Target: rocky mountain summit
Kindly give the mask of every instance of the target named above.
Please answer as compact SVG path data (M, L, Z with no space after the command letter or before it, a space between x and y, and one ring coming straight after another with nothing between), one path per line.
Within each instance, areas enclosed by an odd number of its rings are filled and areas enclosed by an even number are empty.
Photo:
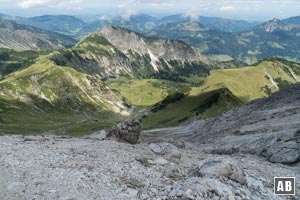
M287 24L282 21L278 19L275 19L268 21L258 26L257 28L266 32L272 33L273 32L280 32L284 33L284 32L292 35L299 36L300 34L300 26L295 24Z
M177 59L181 60L198 61L208 61L203 57L193 48L188 44L178 40L169 40L165 39L155 38L146 37L142 35L128 30L120 27L108 26L101 31L101 34L107 39L116 47L122 51L127 52L131 50L138 52L142 54L146 54L148 53L151 57L151 54L155 54L155 58L156 57L162 58L168 60L173 60Z
M124 76L138 78L153 78L178 79L182 76L189 75L208 75L210 66L208 60L202 56L190 45L184 42L176 40L171 40L149 37L140 34L123 28L118 27L108 26L101 31L90 35L83 39L73 48L54 54L51 59L57 64L63 66L70 66L79 71L99 76L103 78Z

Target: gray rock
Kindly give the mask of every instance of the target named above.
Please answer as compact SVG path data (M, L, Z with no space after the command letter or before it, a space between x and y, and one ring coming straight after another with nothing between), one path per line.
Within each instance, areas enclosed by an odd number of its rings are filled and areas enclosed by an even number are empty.
M247 186L253 189L258 190L262 190L264 189L264 185L263 185L262 181L255 179L251 177L246 177L246 182Z
M138 193L138 190L130 188L129 187L126 191L126 192L130 198L132 198L137 197Z
M177 147L174 145L169 143L165 143L165 142L163 143L151 143L149 146L150 149L155 153L159 155L163 155L170 159L179 159L181 158L181 154Z
M288 142L282 142L272 146L268 151L269 159L271 162L278 163L295 163L299 161L300 159L300 144L295 141L292 141Z
M166 159L159 157L161 158L156 158L154 161L155 164L160 165L167 165L169 163Z
M206 159L199 164L196 168L198 175L202 176L218 178L219 177L225 177L235 181L239 183L243 184L247 183L243 172L240 168L235 161L231 160L217 159L212 159L208 158L210 159Z

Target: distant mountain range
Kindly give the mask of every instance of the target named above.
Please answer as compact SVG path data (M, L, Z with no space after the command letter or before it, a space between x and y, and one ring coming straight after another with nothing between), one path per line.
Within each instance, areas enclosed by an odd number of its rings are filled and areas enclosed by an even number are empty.
M292 60L297 60L299 56L300 43L299 42L299 25L286 24L279 20L274 19L256 26L249 31L245 31L237 33L222 32L208 28L198 22L187 21L180 23L168 23L162 24L148 33L149 35L182 40L187 42L198 48L203 55L205 55L222 60L233 59L237 59L249 63L255 63L262 59L275 56Z
M254 27L261 22L250 22L243 20L237 20L227 19L215 17L211 17L201 16L196 19L180 14L167 16L160 19L151 16L146 14L133 15L127 19L121 17L107 18L103 18L99 17L98 20L90 21L86 21L77 17L65 15L46 15L33 17L29 18L9 16L0 14L0 18L3 18L17 21L28 25L37 27L46 30L53 31L70 35L78 35L86 34L98 31L108 25L120 26L137 32L144 33L151 30L159 25L163 23L179 23L187 21L197 21L211 29L219 30L225 32L238 32L252 29Z
M134 15L127 19L120 17L116 17L112 19L100 19L82 28L82 32L85 33L90 32L94 32L98 30L101 30L104 26L111 25L123 27L135 31L139 32L144 34L165 23L180 23L188 21L200 22L202 24L211 29L217 30L225 32L237 32L247 30L249 30L259 24L259 22L250 22L242 20L236 20L226 19L214 17L209 17L201 16L196 19L180 14L167 16L160 19L155 18L151 16L144 14Z
M40 16L29 18L19 18L19 22L32 26L40 28L46 30L53 31L64 34L68 35L72 35L76 33L82 29L86 24L85 22L73 16L63 15L43 15L45 16Z
M34 50L47 49L56 49L73 46L76 42L76 40L68 36L54 32L43 30L39 28L34 27L23 24L10 20L4 19L0 19L0 48L6 48L18 50L31 50L36 49Z
M116 17L111 19L101 18L93 22L85 22L77 17L63 15L55 16L46 15L31 18L13 17L2 15L0 17L39 28L37 32L41 31L40 29L45 29L49 31L67 34L78 40L92 33L100 31L105 27L110 25L122 27L149 36L154 36L169 39L182 40L192 45L198 49L200 53L209 57L213 60L224 61L239 60L250 64L258 61L262 59L274 56L296 61L299 59L299 45L300 47L299 37L300 17L293 17L281 20L275 19L265 22L250 22L242 20L235 20L202 16L194 18L181 14L168 16L160 19L144 14L134 15L127 19L120 17ZM43 41L36 39L45 48L57 48L57 41L52 44L47 44ZM58 40L63 44L58 44L58 46L68 46L75 43L73 41L65 43L66 38ZM21 49L33 49L35 43L30 41ZM16 49L17 47L12 39L11 46L6 47ZM15 32L11 34L7 32L3 34L15 36L12 38L18 38ZM25 36L33 37L29 34L22 34L23 40L28 40Z

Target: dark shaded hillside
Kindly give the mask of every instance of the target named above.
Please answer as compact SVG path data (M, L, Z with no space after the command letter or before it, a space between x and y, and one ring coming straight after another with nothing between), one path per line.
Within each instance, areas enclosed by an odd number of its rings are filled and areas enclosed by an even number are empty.
M31 65L35 62L37 57L41 54L46 53L46 52L26 51L22 51L20 52L12 50L6 49L0 49L0 77L2 78L7 75L8 75L13 72L23 68L27 67Z

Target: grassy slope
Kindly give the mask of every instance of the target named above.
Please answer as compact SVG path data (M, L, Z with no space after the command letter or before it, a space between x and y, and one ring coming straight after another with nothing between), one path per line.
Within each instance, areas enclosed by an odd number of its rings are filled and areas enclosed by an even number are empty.
M0 132L13 133L40 133L48 131L55 131L61 133L65 132L76 135L84 134L109 127L123 119L122 114L112 111L113 106L107 101L115 101L122 102L114 94L105 90L106 86L102 83L87 77L87 75L78 72L71 68L65 67L59 67L54 64L45 57L40 57L36 63L25 69L11 74L5 79L0 82Z
M110 88L119 91L121 95L128 99L129 103L135 106L143 107L147 107L152 106L163 100L165 98L170 94L177 92L188 92L188 83L177 83L170 81L155 79L134 79L118 78L120 79L108 81Z
M163 109L152 113L142 120L145 128L163 127L176 125L181 122L197 114L201 114L202 117L207 118L215 116L234 107L244 104L254 99L265 97L269 95L270 93L278 90L271 82L266 74L268 74L276 80L280 78L282 82L290 84L297 81L289 71L287 66L283 62L277 61L264 61L255 66L251 66L242 68L221 70L213 71L206 81L204 85L200 87L194 87L185 98L170 104ZM291 67L296 75L300 76L299 70L299 66L289 63L285 63L292 67ZM221 88L225 88L225 96L222 92ZM206 102L211 98L211 102ZM281 82L277 84L280 87Z
M118 91L122 94L122 96L126 97L131 104L137 106L150 106L164 99L167 95L167 88L165 87L161 87L163 85L163 81L151 79L137 80L119 79L119 80L111 82L109 87ZM158 85L159 87L155 87L155 85Z

